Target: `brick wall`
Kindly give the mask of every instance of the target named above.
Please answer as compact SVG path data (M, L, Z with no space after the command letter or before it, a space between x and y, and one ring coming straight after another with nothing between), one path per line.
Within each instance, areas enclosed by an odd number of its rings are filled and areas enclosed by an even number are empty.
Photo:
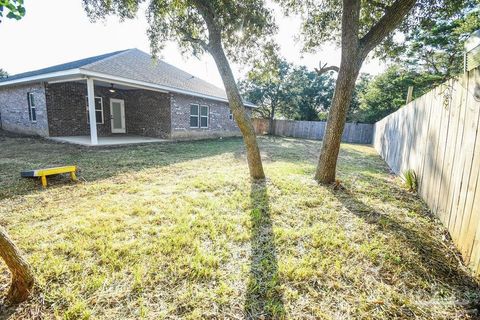
M196 139L216 137L237 136L241 135L240 131L234 120L229 120L230 107L229 109L228 103L190 96L178 94L171 94L171 108L172 130L171 137L175 139ZM209 128L190 128L190 105L191 103L209 106Z
M124 90L116 89L116 93L110 93L107 87L95 86L95 96L102 98L103 106L104 124L97 124L97 131L99 136L106 136L111 135L110 109L110 98L123 99L125 103L125 111L126 133L164 138L183 139L196 139L216 137L239 136L240 132L234 120L229 119L230 110L228 103L179 94L167 94L146 90ZM0 89L0 108L3 128L15 132L45 136L77 136L90 134L89 125L87 121L86 99L87 91L85 83L68 82L52 84L38 84ZM190 103L209 106L209 128L190 128ZM27 92L34 92L37 109L37 122L33 123L29 120L28 111Z
M169 95L157 92L144 90L124 90L116 89L115 93L108 92L110 88L95 86L95 96L102 98L103 106L104 124L97 124L97 132L99 136L113 135L111 131L110 110L110 98L125 100L125 113L126 133L165 138L169 138L170 128L170 106ZM48 108L49 124L50 136L68 136L89 135L90 131L87 119L86 98L87 92L86 83L68 82L48 85L46 89L46 96Z
M153 137L170 138L171 126L170 95L153 91L143 90L132 90L127 92L125 101L126 117L126 125L128 133L136 134Z
M19 133L44 136L48 136L48 122L46 106L45 89L43 83L35 83L37 84L24 85L0 89L0 105L1 127L6 130ZM30 121L29 116L27 93L30 92L34 94L37 121L35 122Z

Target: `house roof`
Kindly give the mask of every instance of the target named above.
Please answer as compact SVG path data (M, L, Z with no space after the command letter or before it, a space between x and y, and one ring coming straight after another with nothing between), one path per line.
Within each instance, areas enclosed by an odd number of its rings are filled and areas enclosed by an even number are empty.
M68 70L75 69L94 63L127 51L128 50L122 50L100 55L87 58L70 62L57 65L49 67L36 70L13 75L0 79L0 83L12 81L12 80L27 79L34 76L38 76L45 75L51 73Z
M225 90L215 86L161 60L155 60L148 54L137 49L128 49L96 56L50 67L11 76L0 80L0 86L19 83L35 81L39 81L66 74L92 76L101 75L102 79L108 78L123 79L157 87L168 91L177 92L210 98L212 98L223 101L227 101ZM253 106L252 103L244 103L249 106Z

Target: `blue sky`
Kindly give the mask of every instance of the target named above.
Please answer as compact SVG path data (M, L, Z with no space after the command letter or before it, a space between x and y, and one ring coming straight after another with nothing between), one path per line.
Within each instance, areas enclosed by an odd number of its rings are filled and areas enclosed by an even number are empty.
M145 18L144 9L140 10L137 19L122 22L116 17L110 17L105 22L91 23L84 12L81 0L26 0L27 15L21 20L17 21L6 19L0 24L0 38L2 42L2 48L0 52L0 67L13 74L40 68L113 51L135 47L149 53L149 43L146 35L147 23ZM301 54L301 43L295 42L294 38L299 31L300 21L298 17L283 17L278 8L273 8L279 28L279 34L275 37L281 48L281 52L288 60L297 64L303 64L312 69L317 66L319 60L333 64L338 64L340 57L340 50L332 45L327 45L316 53L312 54ZM182 57L179 51L174 43L169 43L160 57L165 61L222 87L222 83L212 58L206 55L198 59L194 57ZM374 74L382 71L385 67L382 62L372 60L365 64L362 71ZM231 66L237 78L242 77L247 70L236 65Z

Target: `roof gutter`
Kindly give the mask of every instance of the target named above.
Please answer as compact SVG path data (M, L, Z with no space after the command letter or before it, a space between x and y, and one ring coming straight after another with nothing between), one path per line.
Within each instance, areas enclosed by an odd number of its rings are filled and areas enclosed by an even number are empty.
M78 76L80 73L80 69L76 68L77 69L71 69L67 70L48 73L34 76L26 77L18 79L11 80L7 80L0 82L0 87L8 86L13 85L32 82L40 82L47 81L50 79L56 79L64 77L74 76Z

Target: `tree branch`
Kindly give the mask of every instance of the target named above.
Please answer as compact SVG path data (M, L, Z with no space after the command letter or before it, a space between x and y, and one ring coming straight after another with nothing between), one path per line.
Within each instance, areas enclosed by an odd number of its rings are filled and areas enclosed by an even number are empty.
M387 36L400 25L404 18L416 3L416 0L396 0L394 3L385 9L385 14L380 19L360 40L360 53L363 58L365 58L371 50L377 46Z
M319 63L319 68L315 68L315 70L318 75L322 75L322 74L327 72L330 71L334 71L338 73L339 69L339 67L337 66L328 66L327 68L327 63L326 63L322 65L321 60Z
M197 9L204 20L207 26L208 32L209 42L207 45L207 50L212 48L212 44L221 44L221 33L215 21L215 15L214 11L210 5L208 1L196 0L191 0L194 5Z
M433 54L432 51L428 51L422 55L425 60L434 70L436 74L440 74L440 72L435 63L434 59L432 57L430 60L429 55Z
M367 1L370 3L374 6L378 8L380 8L384 10L386 10L388 8L387 5L384 4L378 1L372 0Z
M253 110L257 113L263 118L265 118L267 119L271 117L271 113L269 107L263 106Z
M199 44L204 50L208 51L208 45L204 40L197 38L193 37L188 31L184 29L179 27L178 29L182 34L184 38L184 41L188 41L190 42Z

